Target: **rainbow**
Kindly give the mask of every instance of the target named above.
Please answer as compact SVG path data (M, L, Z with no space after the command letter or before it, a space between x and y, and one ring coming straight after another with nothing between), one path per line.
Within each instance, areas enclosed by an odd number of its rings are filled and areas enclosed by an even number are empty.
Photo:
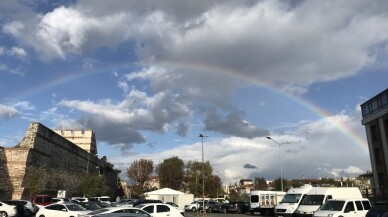
M174 62L157 62L157 64L152 64L152 66L158 66L170 69L177 69L197 71L226 75L230 76L234 79L242 80L253 84L254 85L264 88L278 95L286 98L317 115L319 117L323 118L333 116L329 112L300 97L280 90L274 86L256 79L238 73L238 72L218 67L207 65L184 63L185 64ZM41 92L49 90L52 88L80 79L101 73L105 73L110 70L101 68L91 72L82 71L70 73L63 73L64 75L48 81L45 84L33 87L25 91L13 99L24 99ZM368 152L368 145L364 138L359 135L347 126L343 124L332 123L336 125L340 132L353 142L359 146L365 151ZM150 64L140 64L142 65L133 64L129 70L132 71L139 68L151 66Z

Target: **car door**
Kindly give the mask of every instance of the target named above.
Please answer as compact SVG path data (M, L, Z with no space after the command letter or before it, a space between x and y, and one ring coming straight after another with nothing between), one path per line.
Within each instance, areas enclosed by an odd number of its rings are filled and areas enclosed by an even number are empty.
M353 201L348 201L345 206L344 213L341 215L344 217L358 217L357 212L355 208L354 203Z
M61 208L59 204L55 204L47 206L43 209L45 209L44 214L47 217L55 216L56 217L63 217L63 211L60 211L60 207Z
M155 217L173 217L173 214L169 206L168 206L164 204L160 204L156 205L156 212L154 216Z
M69 217L70 214L69 213L68 209L66 208L67 207L61 204L58 204L58 209L57 213L59 213L54 217Z

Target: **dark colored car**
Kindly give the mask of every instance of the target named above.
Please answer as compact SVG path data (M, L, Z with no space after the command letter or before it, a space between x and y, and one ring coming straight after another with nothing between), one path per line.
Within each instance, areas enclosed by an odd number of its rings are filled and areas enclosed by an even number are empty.
M225 207L220 203L216 201L206 201L205 204L205 210L210 213L214 212L225 213L226 211ZM203 209L203 205L201 202L198 209L198 210L202 210Z
M242 213L243 214L250 211L250 206L248 202L242 201L232 201L223 205L226 210L226 212Z
M382 202L378 202L374 203L367 213L365 217L380 217L384 215L386 213L388 213L388 201L380 201Z

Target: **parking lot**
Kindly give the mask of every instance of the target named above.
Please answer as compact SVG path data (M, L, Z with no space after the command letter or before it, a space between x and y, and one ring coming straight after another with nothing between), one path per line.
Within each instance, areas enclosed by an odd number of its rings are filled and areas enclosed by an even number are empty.
M263 216L258 213L253 214L253 215L249 213L244 214L232 213L211 213L201 214L194 212L185 212L185 217L199 217L203 216L204 217L248 217L259 216Z

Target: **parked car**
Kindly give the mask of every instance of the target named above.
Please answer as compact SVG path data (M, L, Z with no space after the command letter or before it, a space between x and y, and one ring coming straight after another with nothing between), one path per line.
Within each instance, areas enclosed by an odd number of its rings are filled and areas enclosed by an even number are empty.
M134 213L136 214L145 212L138 208L130 207L109 207L100 209L94 211L79 215L78 217L91 217L104 216L105 214L118 213ZM38 215L37 217L39 217Z
M10 205L14 205L18 208L17 209L19 216L23 216L27 217L31 215L31 214L35 214L39 209L39 207L38 206L34 204L29 201L25 200L9 200L5 201L2 201Z
M92 211L103 208L100 206L95 202L77 202L77 204L81 205L83 207L87 210Z
M110 198L109 196L100 196L98 197L94 197L88 198L88 201L98 202L102 202L111 203Z
M52 198L51 201L53 203L61 203L70 202L69 199L65 198Z
M164 202L160 200L148 199L144 199L140 200L135 201L134 205L133 203L133 207L135 207L142 204L149 203L162 203Z
M193 201L193 202L187 205L186 204L184 208L185 210L186 211L196 212L198 209L200 205L201 202L202 204L202 201Z
M103 202L93 202L102 208L106 208L111 207L113 206L109 203Z
M3 201L1 201L0 204L0 217L11 217L16 216L18 215L17 206L8 204Z
M172 206L167 204L161 203L146 203L142 204L135 207L138 208L147 212L153 216L154 217L167 217L165 216L174 217L182 217L184 216L184 212L179 210Z
M177 208L179 208L179 207L176 203L172 202L167 202L164 204L167 204Z
M141 210L139 211L141 212L135 213L108 213L100 215L99 217L153 217L150 214L145 211Z
M248 202L242 201L231 201L231 202L223 204L223 208L224 207L226 212L242 213L243 214L250 211L250 206Z
M318 210L314 212L313 216L316 217L339 216L347 216L364 217L370 208L371 206L369 200L366 198L357 198L355 199L328 199Z
M33 196L30 201L35 204L37 205L44 206L48 205L52 203L52 197L47 195L40 195L36 196Z
M111 203L112 206L125 206L123 205L133 206L133 204L139 199L122 199L118 202Z
M36 214L36 217L75 217L79 215L80 214L85 214L91 211L88 211L84 208L78 204L74 203L54 203L41 208L40 209Z
M382 201L374 203L365 216L366 217L380 217L384 215L386 213L388 213L388 201Z
M220 212L218 213L224 212L222 213L226 212L226 210L224 206L220 203L216 201L207 201L204 203L206 212L212 213L213 212ZM199 210L202 210L203 208L203 203L200 203L199 206Z
M24 205L18 201L16 200L5 200L1 202L8 204L9 205L16 206L17 214L17 216L23 217L24 215Z
M73 197L72 196L71 201L80 202L87 202L88 200L88 198L82 197Z

